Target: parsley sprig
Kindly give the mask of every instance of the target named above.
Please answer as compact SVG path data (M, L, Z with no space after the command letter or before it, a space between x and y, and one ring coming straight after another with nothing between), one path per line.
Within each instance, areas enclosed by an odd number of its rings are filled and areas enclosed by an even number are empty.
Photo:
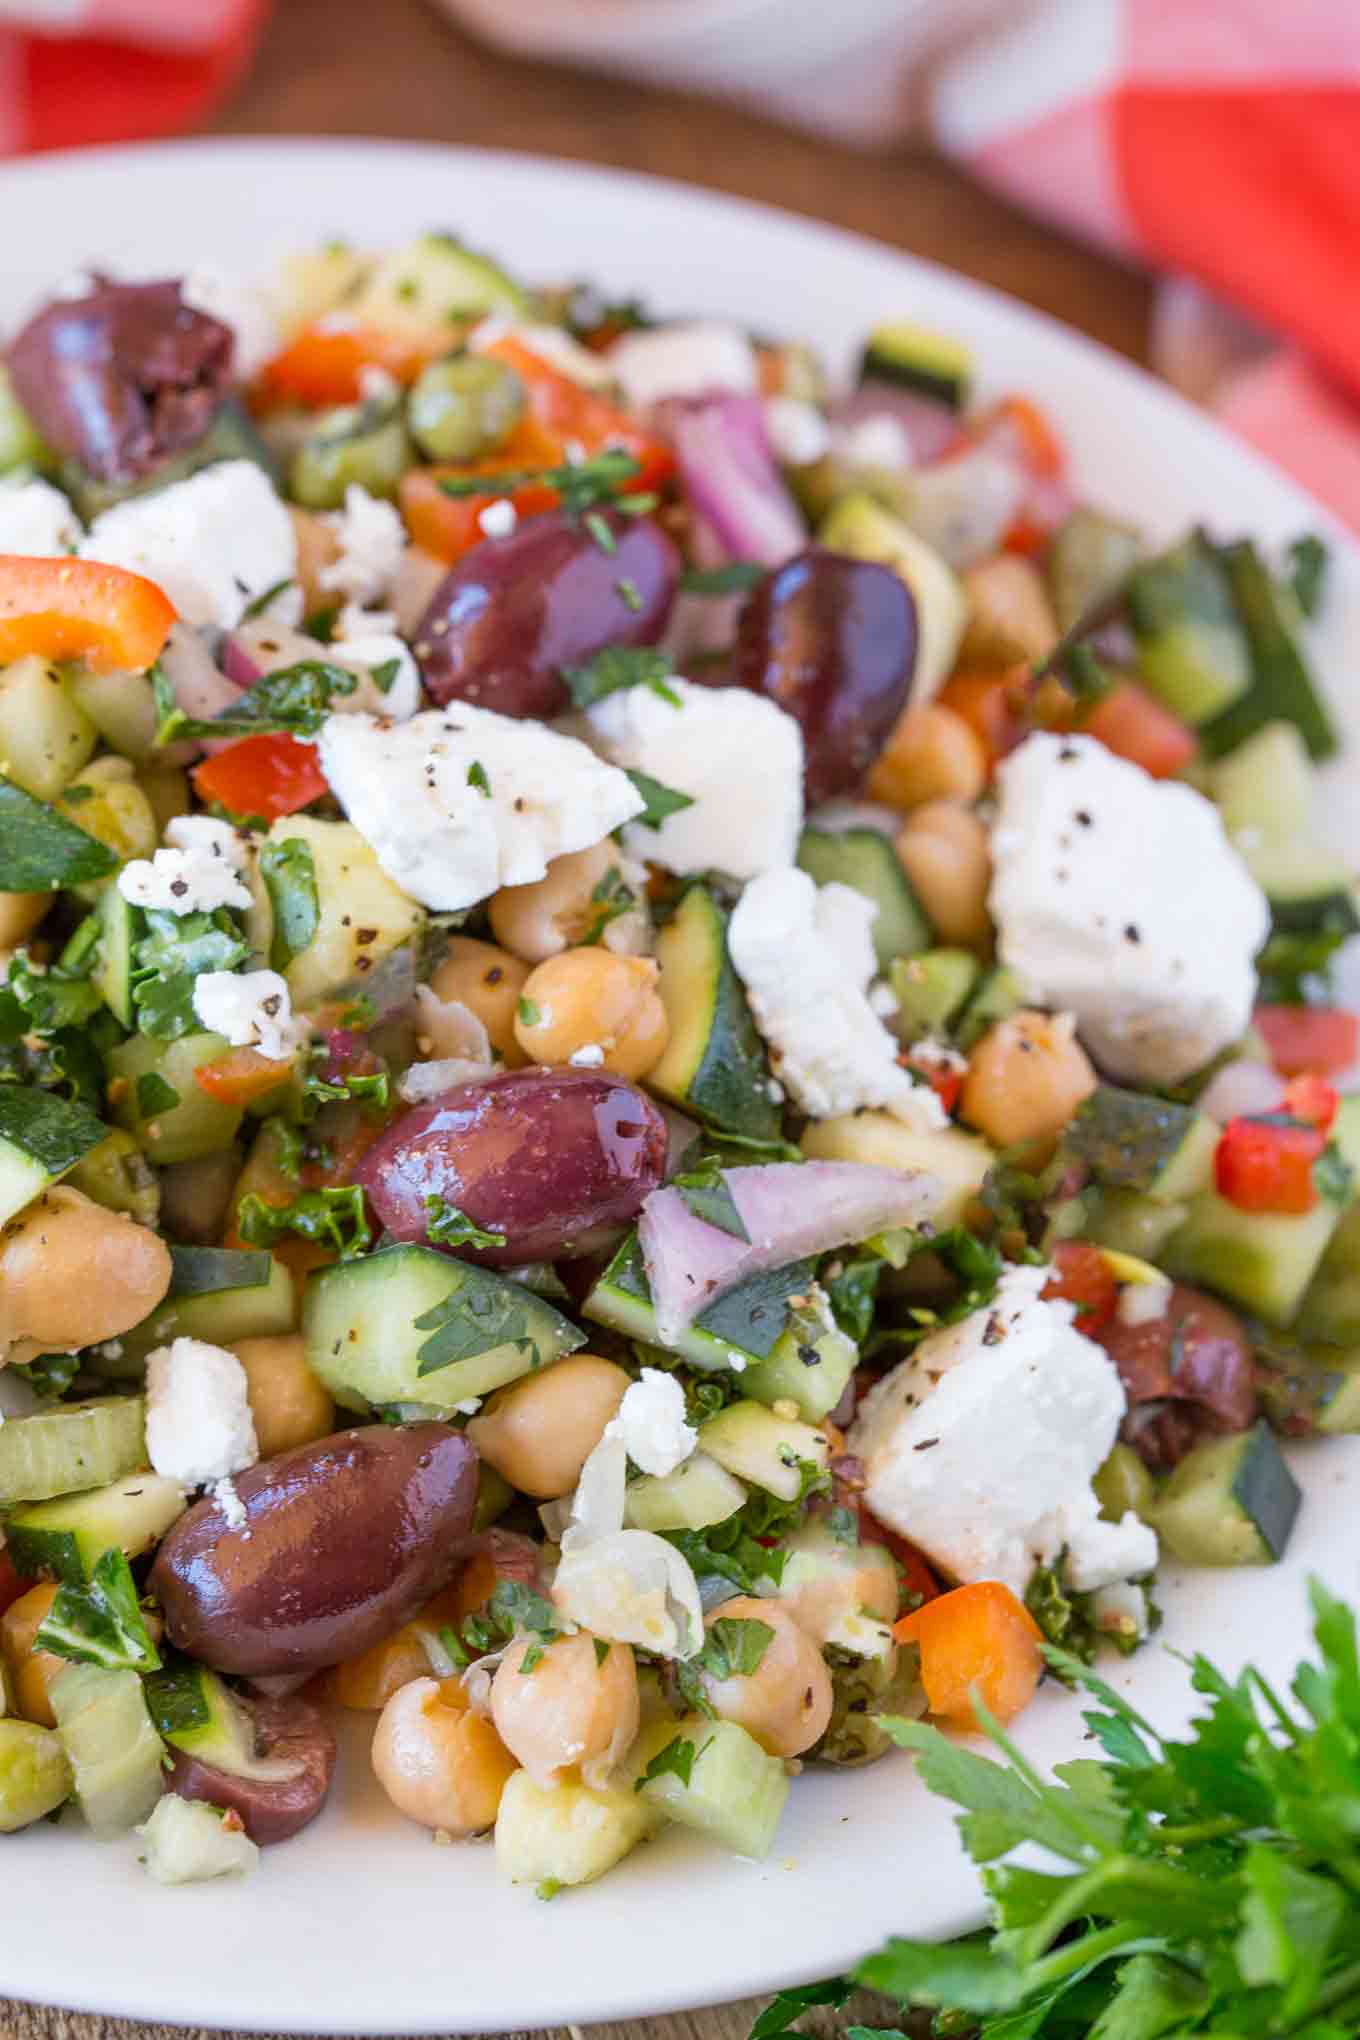
M453 499L485 495L490 492L503 496L530 484L555 490L562 508L568 515L581 515L601 504L615 502L622 485L636 478L642 472L636 458L622 450L609 449L585 461L535 468L510 469L490 475L444 477L439 483L440 491Z
M139 1672L158 1671L161 1661L145 1623L127 1558L121 1550L113 1547L101 1554L85 1584L62 1584L37 1633L34 1646L64 1658L109 1669L131 1669Z
M320 729L336 696L352 696L358 685L357 675L329 661L305 660L264 676L245 692L229 710L208 720L190 717L179 708L172 683L159 667L153 669L153 690L158 722L155 738L157 747L185 739L206 740L282 732L313 737Z
M343 1261L366 1252L372 1240L362 1187L350 1184L303 1191L285 1205L271 1205L254 1192L241 1197L237 1212L237 1230L247 1246L270 1248L289 1233L333 1249Z

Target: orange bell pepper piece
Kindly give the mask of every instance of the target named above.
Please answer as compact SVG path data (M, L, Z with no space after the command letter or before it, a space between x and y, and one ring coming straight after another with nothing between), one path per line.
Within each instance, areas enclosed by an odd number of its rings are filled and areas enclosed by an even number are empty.
M1197 753L1197 741L1191 728L1144 689L1132 682L1119 682L1099 699L1077 725L1083 733L1097 738L1116 755L1139 765L1154 778L1169 778L1181 773Z
M254 393L258 407L265 409L291 403L311 409L359 402L365 369L379 368L403 384L410 384L429 361L454 345L457 336L451 331L438 347L373 327L332 327L321 322L304 328L260 370Z
M556 490L537 480L510 487L498 487L496 478L527 470L557 467L564 459L563 443L528 414L498 451L475 462L409 470L399 484L399 504L413 544L451 565L485 538L479 516L492 502L509 498L521 519L554 508L559 500ZM486 476L486 493L452 497L439 486L445 480L469 480Z
M997 1581L985 1581L959 1587L930 1601L898 1622L892 1632L899 1642L916 1642L920 1651L922 1679L931 1713L957 1727L976 1730L975 1697L1003 1724L1016 1716L1032 1699L1044 1668L1038 1624L1010 1589Z
M991 768L1021 742L1029 730L1024 715L1030 669L1024 664L1001 671L958 671L947 680L937 696L938 705L950 709L968 723L983 746Z
M0 554L0 667L32 653L53 661L83 658L93 671L146 671L161 652L177 611L155 582L123 569L94 561Z
M622 493L648 491L658 488L674 472L675 458L668 442L641 426L634 416L545 362L513 335L504 335L480 351L513 367L526 386L530 416L563 442L575 442L588 458L608 449L629 453L638 463L639 473L624 483Z
M199 797L207 804L218 803L232 815L258 815L268 821L297 811L330 791L318 760L316 747L285 732L268 732L242 739L193 768L193 781Z
M263 1056L258 1050L246 1047L235 1049L211 1062L197 1067L194 1072L195 1084L209 1096L225 1103L245 1106L279 1088L288 1078L292 1064Z

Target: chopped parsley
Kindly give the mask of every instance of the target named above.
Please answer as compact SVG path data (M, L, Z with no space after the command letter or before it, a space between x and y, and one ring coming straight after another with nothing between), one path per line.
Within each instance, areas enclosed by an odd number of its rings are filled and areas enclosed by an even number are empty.
M581 516L598 505L611 503L621 485L637 478L641 471L637 459L621 450L610 449L587 460L555 466L512 470L496 475L496 487L502 495L534 484L557 492L562 510L569 516ZM438 485L443 494L455 499L486 494L486 476L444 477Z
M265 842L259 850L258 867L272 906L273 930L270 952L270 964L279 973L314 940L320 921L319 894L311 848L300 836Z
M634 819L638 825L657 831L668 817L693 805L693 797L668 787L648 774L637 769L625 768L627 776L644 802L643 809Z
M713 1162L672 1178L672 1184L693 1216L748 1244L750 1236L738 1211L722 1170Z
M159 1113L172 1110L180 1104L180 1095L157 1071L148 1071L137 1077L135 1088L137 1111L142 1121L150 1121Z
M675 1775L684 1787L689 1785L696 1754L696 1745L689 1739L677 1737L662 1748L651 1760L635 1784L635 1791L640 1791L647 1783L666 1775Z
M624 880L618 866L610 866L603 877L593 888L590 898L591 911L584 930L578 937L578 947L600 945L608 925L635 909L637 896Z
M614 583L616 591L627 608L633 613L640 613L643 607L643 599L634 581L624 576Z
M245 961L250 951L230 910L221 907L210 913L201 912L179 916L158 908L143 910L145 933L133 946L132 996L140 1032L161 1040L175 1040L201 1027L193 1006L193 984L201 974L232 970Z
M481 761L473 761L467 772L467 784L476 789L486 798L492 798L490 781Z
M521 1023L528 1027L535 1027L541 1024L542 1018L541 1010L535 1002L521 996L517 1002L516 1013Z
M394 657L369 667L370 676L376 688L384 696L390 692L401 671L402 662L399 657Z
M341 1260L349 1260L367 1251L372 1242L363 1189L356 1184L303 1191L286 1205L271 1205L254 1192L242 1196L237 1209L237 1231L249 1247L270 1247L289 1233L333 1249Z
M94 1565L89 1581L81 1585L62 1584L38 1630L34 1645L66 1659L110 1669L129 1669L139 1672L157 1671L162 1663L146 1627L128 1561L120 1548L106 1550Z
M418 1374L422 1377L450 1365L511 1344L529 1357L533 1368L541 1364L541 1351L530 1333L529 1296L507 1283L470 1264L459 1267L460 1281L443 1300L414 1320L415 1329L431 1333L418 1350ZM574 1344L584 1344L584 1334L577 1334Z
M769 570L758 563L741 561L710 569L690 568L681 575L680 588L684 592L708 596L722 596L748 592L767 578Z
M424 1199L427 1216L426 1235L431 1242L442 1246L505 1247L507 1235L479 1228L466 1214L437 1194L429 1194Z
M305 737L317 735L336 696L351 696L358 687L357 675L328 661L305 660L264 676L242 694L230 710L210 720L188 717L179 707L172 684L158 667L152 674L158 722L154 743L161 746L184 739L207 740L282 731Z
M676 708L682 704L670 682L674 662L654 647L611 645L600 648L584 666L562 668L563 675L576 708L585 709L613 694L644 685Z
M1288 582L1303 614L1310 619L1318 614L1325 594L1331 559L1330 550L1325 541L1315 534L1304 534L1290 544L1286 554Z

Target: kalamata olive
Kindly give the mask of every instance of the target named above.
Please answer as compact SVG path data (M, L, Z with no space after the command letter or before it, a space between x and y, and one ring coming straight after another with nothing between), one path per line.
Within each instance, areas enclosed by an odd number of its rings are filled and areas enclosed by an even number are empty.
M769 696L799 722L805 739L807 799L812 803L855 791L907 702L918 641L915 601L900 576L883 566L811 546L759 582L744 607L738 626L736 661L740 684Z
M167 1787L185 1798L205 1801L235 1810L251 1840L262 1846L285 1841L315 1818L325 1801L334 1773L337 1752L334 1736L319 1710L300 1698L250 1700L238 1695L239 1703L254 1721L256 1762L277 1774L252 1776L225 1770L186 1752L174 1752Z
M1202 1435L1245 1430L1255 1419L1258 1403L1256 1371L1251 1343L1236 1316L1215 1299L1179 1283L1172 1288L1165 1315L1133 1326L1116 1321L1096 1335L1116 1365L1130 1404L1123 1426L1123 1438L1154 1468L1173 1466Z
M178 280L126 285L102 280L84 296L50 302L23 327L8 349L9 374L17 397L45 439L60 453L77 459L92 476L114 484L138 479L152 472L165 458L197 443L210 426L230 383L235 336L226 324L183 303Z
M183 1515L164 1539L150 1575L149 1589L164 1609L169 1639L188 1655L220 1671L250 1676L319 1669L360 1653L401 1626L452 1577L463 1556L477 1493L476 1451L459 1431L439 1423L423 1423L400 1427L378 1425L348 1430L290 1450L233 1477L246 1521L234 1528L217 1499L205 1498Z
M656 643L666 625L679 580L680 558L666 533L650 519L603 511L603 524L586 525L559 512L532 518L510 537L481 542L444 576L414 635L413 645L427 690L438 705L462 699L509 716L549 718L571 704L560 668L583 663L605 645ZM607 524L615 549L605 550L596 535Z
M604 1230L628 1223L663 1177L667 1145L666 1126L657 1107L636 1087L599 1070L547 1067L516 1070L466 1084L406 1113L366 1151L357 1173L382 1223L397 1240L424 1240L430 1219L426 1199L439 1195L483 1229L505 1235L505 1247L482 1249L474 1258L505 1266L592 1251Z

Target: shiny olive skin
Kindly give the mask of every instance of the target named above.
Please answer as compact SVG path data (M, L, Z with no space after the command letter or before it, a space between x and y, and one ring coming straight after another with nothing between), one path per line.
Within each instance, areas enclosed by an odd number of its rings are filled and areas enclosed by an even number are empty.
M250 1839L262 1847L286 1841L319 1814L333 1779L337 1754L335 1738L319 1710L297 1697L254 1700L238 1695L239 1702L254 1719L256 1758L294 1765L293 1776L282 1778L254 1778L227 1771L186 1752L173 1750L167 1788L187 1799L201 1800L237 1812Z
M178 1649L221 1672L253 1676L313 1671L357 1655L397 1629L450 1580L462 1559L476 1501L478 1479L476 1450L458 1430L434 1422L395 1427L377 1425L351 1429L290 1450L232 1477L247 1520L234 1530L216 1500L206 1497L180 1518L163 1541L149 1577L149 1590L164 1610L168 1637Z
M1238 1318L1220 1302L1188 1286L1175 1284L1164 1316L1136 1325L1110 1324L1097 1335L1120 1375L1130 1404L1120 1434L1154 1470L1171 1468L1202 1438L1245 1430L1255 1421L1258 1407L1257 1375L1252 1345Z
M667 1149L666 1126L659 1109L636 1087L601 1070L529 1067L467 1084L405 1114L366 1151L357 1173L382 1223L398 1241L425 1240L428 1218L425 1198L439 1194L483 1229L505 1235L506 1245L466 1256L500 1266L593 1251L607 1232L634 1219L644 1199L662 1181Z
M460 699L515 718L549 718L571 707L570 696L560 668L581 664L606 645L654 644L664 631L678 585L681 559L667 534L651 519L602 511L616 550L604 550L581 519L552 512L528 520L509 537L480 542L444 576L414 634L413 646L427 691L438 706Z
M737 632L736 673L739 684L768 696L797 720L804 735L806 795L810 804L856 791L908 701L917 648L917 618L914 598L900 577L887 567L812 546L775 570L754 588L741 614Z

